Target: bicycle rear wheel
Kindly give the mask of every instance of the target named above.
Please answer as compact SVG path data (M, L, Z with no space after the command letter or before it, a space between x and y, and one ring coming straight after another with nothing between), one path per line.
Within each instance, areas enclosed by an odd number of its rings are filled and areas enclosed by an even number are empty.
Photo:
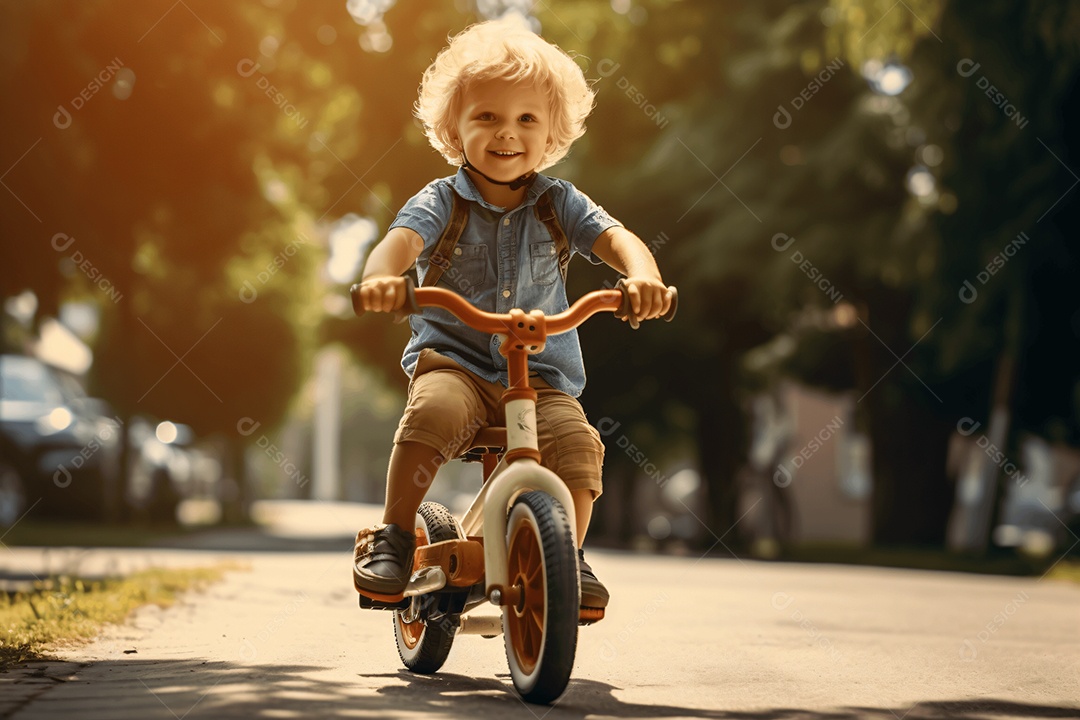
M429 674L437 672L448 657L458 626L445 618L438 622L430 622L423 617L421 611L425 596L415 596L407 608L394 610L394 626L395 638L400 658L408 670L420 674ZM426 502L420 505L417 513L416 528L418 532L417 546L458 538L454 517L445 506L432 502Z

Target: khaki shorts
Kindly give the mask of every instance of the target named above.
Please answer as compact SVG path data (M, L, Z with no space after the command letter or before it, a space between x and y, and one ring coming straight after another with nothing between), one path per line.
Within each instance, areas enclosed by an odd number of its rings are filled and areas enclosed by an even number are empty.
M446 459L455 458L470 447L473 437L480 428L503 425L500 401L504 387L499 383L487 382L448 358L425 348L420 354L409 389L408 403L393 442L419 442L436 449ZM571 490L586 489L592 491L594 499L602 493L601 477L604 448L598 431L588 423L584 411L576 399L551 387L537 375L529 378L538 395L537 406L538 444L544 466L557 474Z

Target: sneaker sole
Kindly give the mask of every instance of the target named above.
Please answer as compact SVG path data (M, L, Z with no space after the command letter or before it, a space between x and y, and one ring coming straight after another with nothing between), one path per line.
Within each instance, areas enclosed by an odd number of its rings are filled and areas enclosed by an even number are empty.
M579 626L584 626L593 624L602 620L605 616L605 609L601 608L588 607L582 606L579 610Z
M399 602L404 599L404 592L408 583L398 588L390 588L382 587L375 589L364 587L360 584L361 579L366 582L371 582L371 578L363 578L355 573L353 574L354 583L354 587L359 594L374 600L391 603ZM387 590L393 590L388 593Z

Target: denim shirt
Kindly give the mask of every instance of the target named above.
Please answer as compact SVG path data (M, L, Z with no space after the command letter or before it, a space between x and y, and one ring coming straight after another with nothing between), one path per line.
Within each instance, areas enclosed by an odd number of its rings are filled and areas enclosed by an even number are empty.
M422 236L425 245L416 263L421 284L429 268L429 258L451 216L454 191L469 202L469 218L448 268L436 285L457 292L480 310L505 314L514 308L538 309L549 315L568 309L565 286L560 274L556 246L544 224L537 218L534 206L543 192L551 193L555 210L572 250L598 265L591 252L594 241L605 229L622 225L567 181L538 174L520 206L508 211L485 201L465 171L460 168L456 175L433 181L405 204L390 227L407 227ZM425 308L422 315L410 316L412 335L402 357L402 367L411 378L421 350L430 348L450 358L487 381L507 384L507 359L499 353L499 338L469 328L446 310ZM529 367L554 388L577 398L585 386L585 374L577 330L548 337L543 351L529 357Z

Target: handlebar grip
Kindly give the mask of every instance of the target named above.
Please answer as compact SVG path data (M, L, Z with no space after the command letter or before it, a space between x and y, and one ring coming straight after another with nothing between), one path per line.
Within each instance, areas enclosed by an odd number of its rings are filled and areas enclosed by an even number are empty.
M365 313L360 296L360 283L355 283L350 288L350 295L352 306L354 313L357 317L362 317Z
M421 309L418 304L415 293L415 282L411 276L405 276L405 301L402 307L395 311L394 316L394 322L399 324L406 321L409 315L421 313Z
M622 293L622 302L619 309L614 313L615 317L619 319L627 318L631 328L635 330L639 328L640 323L633 314L632 309L631 300L625 282L625 278L620 278L614 287Z
M630 297L625 282L625 278L620 278L614 287L622 292L622 303L619 309L614 313L618 319L627 318L631 328L635 330L640 327L640 321L633 315ZM676 287L668 285L667 290L671 293L672 297L671 304L667 313L661 317L667 322L671 322L676 315L678 302L678 292Z
M667 313L661 317L666 322L671 322L676 316L678 305L678 292L676 286L668 286L668 290L671 294L671 304Z
M415 283L411 277L405 276L405 301L401 308L394 312L393 319L395 323L403 323L410 314L419 314L421 311L417 303L415 292ZM360 295L360 283L351 286L350 294L353 310L357 317L363 316L366 312L363 307Z

